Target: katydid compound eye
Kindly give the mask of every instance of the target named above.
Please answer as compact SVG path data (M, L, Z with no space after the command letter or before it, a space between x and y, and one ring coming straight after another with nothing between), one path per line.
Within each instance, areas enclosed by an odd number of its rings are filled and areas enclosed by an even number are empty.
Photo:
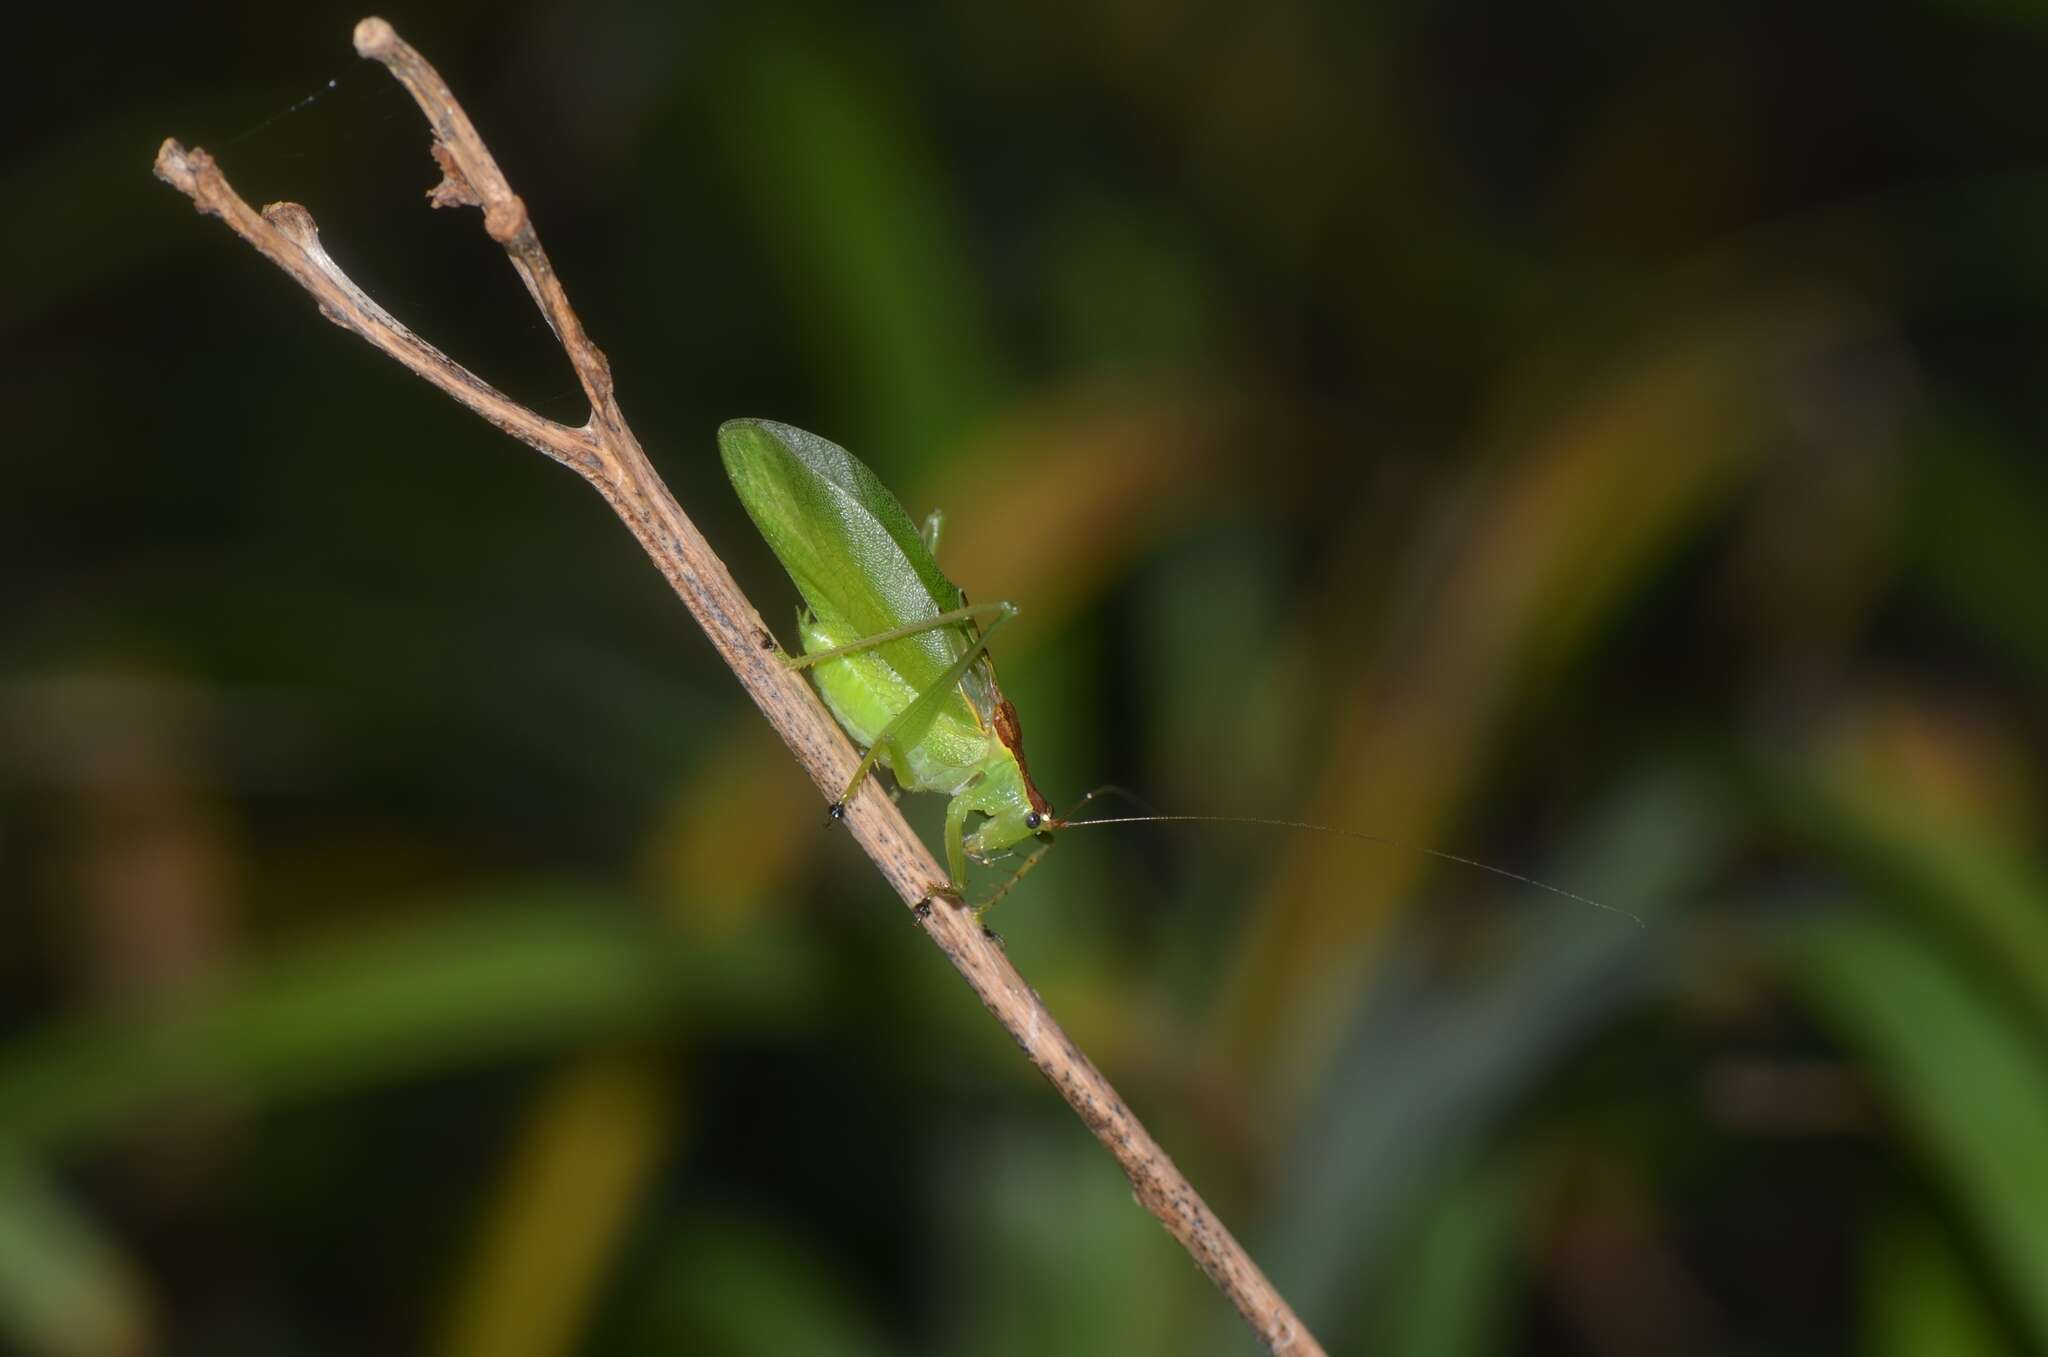
M1025 818L1025 825L1027 829L1034 830L1038 829L1042 822L1042 818L1038 812L1034 811L1027 814Z

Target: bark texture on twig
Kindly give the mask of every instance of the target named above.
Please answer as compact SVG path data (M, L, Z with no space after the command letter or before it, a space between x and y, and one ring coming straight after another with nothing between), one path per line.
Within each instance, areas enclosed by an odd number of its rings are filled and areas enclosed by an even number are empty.
M382 62L412 94L435 132L433 152L444 178L428 195L435 206L475 205L558 338L592 407L589 421L577 428L549 420L516 403L412 333L352 282L322 248L312 216L297 204L277 203L255 212L235 193L209 154L166 139L156 157L156 174L227 225L313 295L327 319L353 332L500 429L576 471L606 499L673 587L731 669L829 801L842 791L859 757L802 675L777 661L773 639L720 560L668 492L619 411L608 362L583 329L516 194L439 74L381 18L359 23L353 37L358 54ZM1323 1351L1275 1289L1086 1056L1069 1039L993 938L975 924L970 912L941 903L915 911L915 918L991 1012L1125 1170L1139 1202L1180 1242L1271 1350L1305 1354ZM915 906L949 878L871 778L847 808L846 825L907 906Z

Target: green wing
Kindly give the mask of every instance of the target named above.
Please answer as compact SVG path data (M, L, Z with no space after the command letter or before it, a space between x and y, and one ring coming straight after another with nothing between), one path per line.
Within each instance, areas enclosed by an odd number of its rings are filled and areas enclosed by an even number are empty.
M965 604L959 589L945 577L899 501L862 462L832 442L795 428L766 420L745 419L726 422L718 432L724 466L750 516L795 583L809 607L824 622L848 626L853 636L866 636L927 619ZM920 690L942 677L971 644L965 627L948 626L885 644L877 649L903 678Z

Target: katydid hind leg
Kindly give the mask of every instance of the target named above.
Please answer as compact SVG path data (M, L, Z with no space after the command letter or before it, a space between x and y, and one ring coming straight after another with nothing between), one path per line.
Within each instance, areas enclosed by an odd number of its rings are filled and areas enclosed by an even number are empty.
M970 605L937 614L930 618L860 638L845 644L797 656L785 656L785 663L792 668L809 668L826 661L934 630L992 616L996 620L988 625L991 630L1016 612L1015 606L1006 601L986 604Z

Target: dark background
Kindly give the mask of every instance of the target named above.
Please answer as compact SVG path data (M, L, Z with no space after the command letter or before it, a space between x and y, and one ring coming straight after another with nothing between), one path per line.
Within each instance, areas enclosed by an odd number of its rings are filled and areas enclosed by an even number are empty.
M450 80L524 197L657 465L775 626L795 598L722 480L712 431L727 416L772 415L844 442L922 513L947 508L942 563L972 596L1021 604L998 657L1054 803L1113 780L1169 811L1302 818L1486 859L1627 911L1600 910L1402 849L1258 828L1185 826L1074 833L993 917L1014 957L1334 1351L1423 1354L2048 1352L2048 870L2041 844L2047 683L2048 19L2031 5L971 4L930 8L460 4L386 14ZM1242 1328L890 899L600 500L319 317L285 278L148 173L163 136L209 148L246 198L302 201L357 281L436 344L551 416L582 419L573 379L475 213L427 211L427 130L398 86L350 52L353 8L67 6L9 20L0 371L0 1348L30 1354L1227 1353L1247 1349ZM939 801L905 801L935 842Z

